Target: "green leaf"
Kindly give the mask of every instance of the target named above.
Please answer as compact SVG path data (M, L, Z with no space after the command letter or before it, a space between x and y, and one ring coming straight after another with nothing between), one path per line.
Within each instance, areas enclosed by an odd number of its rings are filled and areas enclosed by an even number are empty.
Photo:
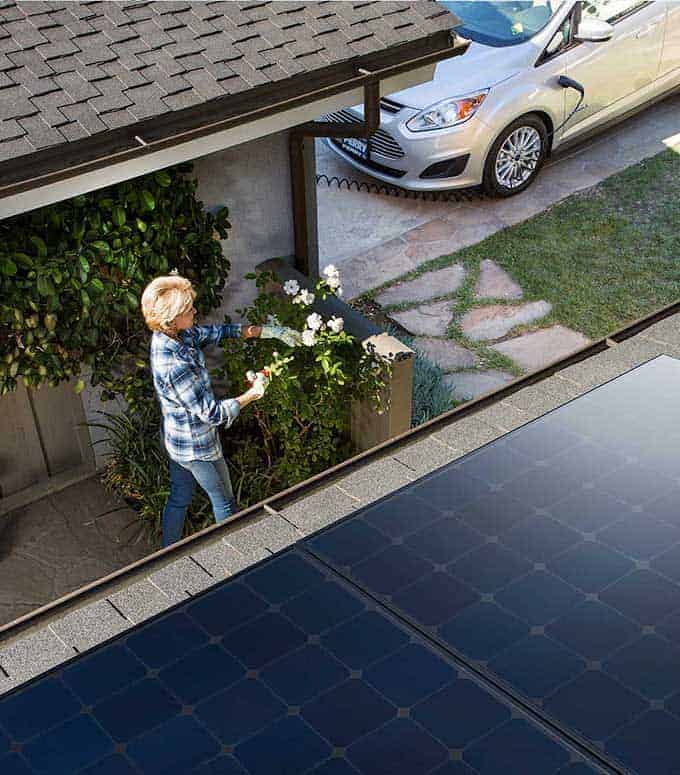
M147 228L147 224L142 220L140 218L136 218L136 223L137 227L142 233L146 232Z
M138 301L136 297L129 291L125 291L125 297L128 305L132 310L136 310L138 306Z
M105 287L102 281L98 278L93 278L90 283L90 286L95 288L96 290L100 292L104 292L105 288Z
M12 276L17 274L18 268L16 264L10 259L5 258L0 265L2 269L3 274L8 276Z
M42 238L36 235L30 235L29 239L31 243L35 246L38 256L43 257L47 256L47 248L46 244Z
M78 256L80 265L83 272L88 273L89 273L90 269L90 265L84 255L81 254Z
M110 247L108 243L102 240L98 240L92 243L92 247L102 252L109 253L110 251Z
M55 291L53 284L49 277L45 275L40 275L37 279L37 290L40 295L45 297L53 295Z
M114 208L112 214L112 219L115 225L120 227L125 223L126 219L126 215L125 211L122 207L118 206Z
M16 252L12 254L12 258L18 263L28 268L35 266L33 260L26 254L22 252Z
M80 394L84 389L85 388L85 384L84 380L80 379L79 379L75 386L75 390L76 394Z
M155 200L151 193L147 190L142 190L140 195L143 203L146 209L151 210L155 210Z
M160 187L168 188L171 184L171 179L170 175L166 172L161 170L155 173L154 178Z
M83 222L75 223L73 229L73 234L75 238L79 241L83 238L85 231L85 226Z

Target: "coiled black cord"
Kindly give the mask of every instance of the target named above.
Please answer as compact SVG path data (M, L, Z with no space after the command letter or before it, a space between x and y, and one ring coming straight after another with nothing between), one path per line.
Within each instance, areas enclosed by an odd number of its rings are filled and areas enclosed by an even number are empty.
M436 202L461 201L476 201L489 197L480 190L474 189L466 189L451 191L412 191L388 184L359 181L345 177L331 176L321 173L316 175L317 185L325 184L328 188L335 186L340 190L344 189L396 197L406 199Z

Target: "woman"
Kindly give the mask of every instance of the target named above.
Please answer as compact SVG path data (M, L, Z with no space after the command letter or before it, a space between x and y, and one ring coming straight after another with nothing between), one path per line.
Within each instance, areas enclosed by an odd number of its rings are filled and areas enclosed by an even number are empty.
M258 374L250 389L238 397L216 400L213 393L209 375L201 348L207 345L217 345L225 338L277 338L291 347L301 343L299 332L279 326L244 326L237 324L194 326L196 292L187 278L170 275L156 278L146 287L142 296L142 310L147 325L152 331L150 358L155 390L160 404L162 417L161 440L169 459L171 490L162 518L162 546L167 546L181 538L187 509L191 501L196 481L205 490L212 504L215 521L220 523L235 511L236 506L227 465L224 458L218 434L218 425L231 426L243 407L263 396L269 381L262 371Z

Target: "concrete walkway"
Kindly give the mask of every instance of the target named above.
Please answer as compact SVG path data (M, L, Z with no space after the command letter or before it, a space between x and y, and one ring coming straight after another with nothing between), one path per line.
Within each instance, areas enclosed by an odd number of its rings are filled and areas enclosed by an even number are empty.
M548 161L535 185L512 199L496 200L484 197L447 202L429 202L319 185L319 229L322 264L335 263L341 271L347 298L352 298L411 272L426 262L483 240L493 233L538 214L559 201L671 146L680 149L680 94L618 125L612 130ZM459 319L454 318L452 297L465 282L465 269L459 264L420 275L417 279L394 285L377 295L376 300L396 322L415 336L414 346L442 367L454 398L461 401L473 398L512 380L513 374L496 369L479 369L477 356L463 345L481 341L511 360L520 371L531 371L584 346L590 341L582 333L557 325L515 337L509 333L518 325L538 322L552 311L549 299L523 303L523 289L489 257L480 263L480 277L475 289L475 305ZM368 183L372 182L348 166L321 143L317 153L319 173ZM457 344L446 337L452 325L456 325L464 337ZM348 250L346 223L352 223L352 249Z
M136 540L140 529L139 516L105 490L96 475L89 479L15 510L0 518L0 626L137 560L155 550L145 539Z

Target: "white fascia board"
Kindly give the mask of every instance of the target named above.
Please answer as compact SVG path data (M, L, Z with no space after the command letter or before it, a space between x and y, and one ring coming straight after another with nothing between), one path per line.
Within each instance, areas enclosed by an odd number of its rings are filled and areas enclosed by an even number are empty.
M315 102L252 121L227 130L220 131L130 160L116 163L60 181L41 186L0 199L0 218L6 218L162 169L297 126L320 117L321 115L363 102L363 88L359 87ZM380 94L387 95L429 81L434 77L434 63L381 81Z

